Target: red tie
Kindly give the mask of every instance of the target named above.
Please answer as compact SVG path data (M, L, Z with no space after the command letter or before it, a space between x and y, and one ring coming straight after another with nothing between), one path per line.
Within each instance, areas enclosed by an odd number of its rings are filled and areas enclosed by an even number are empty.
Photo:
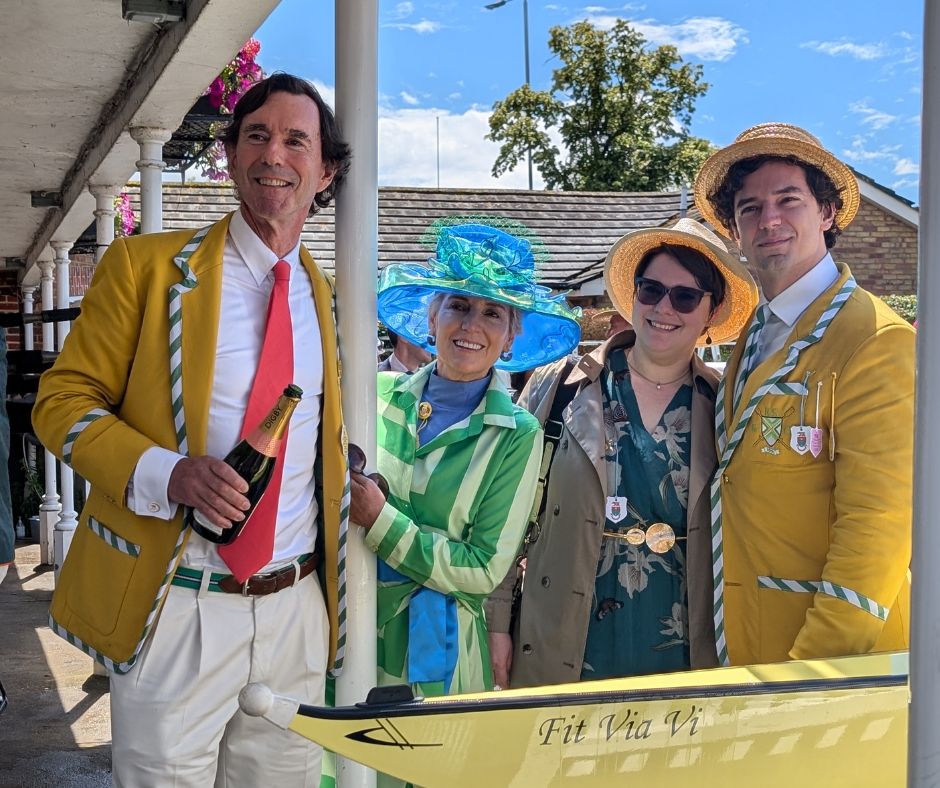
M263 344L241 432L242 439L261 422L286 387L293 379L293 348L292 329L288 298L289 290L290 266L286 261L278 261L273 268L274 284L270 299ZM274 538L287 437L286 430L269 486L238 538L231 544L219 547L219 554L240 583L269 563L273 555Z

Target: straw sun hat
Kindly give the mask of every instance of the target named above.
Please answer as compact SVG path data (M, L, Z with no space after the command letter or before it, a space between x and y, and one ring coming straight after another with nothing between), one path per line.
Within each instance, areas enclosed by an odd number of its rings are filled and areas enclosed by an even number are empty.
M726 295L706 334L697 344L707 344L706 337L715 343L727 342L736 338L746 323L758 300L757 287L744 265L733 255L727 252L719 237L695 220L682 218L673 227L643 229L630 232L614 244L606 258L604 275L607 291L615 307L628 320L632 322L636 268L646 252L663 244L687 247L698 251L718 268L726 282Z
M836 221L841 229L845 229L855 216L859 206L860 199L857 181L851 169L823 147L817 138L805 130L790 124L775 122L761 124L750 128L741 133L732 144L718 151L706 160L697 176L694 188L695 203L704 218L719 232L729 237L731 236L718 217L709 198L721 185L733 164L741 160L764 155L791 157L821 169L840 191L844 206L836 213Z

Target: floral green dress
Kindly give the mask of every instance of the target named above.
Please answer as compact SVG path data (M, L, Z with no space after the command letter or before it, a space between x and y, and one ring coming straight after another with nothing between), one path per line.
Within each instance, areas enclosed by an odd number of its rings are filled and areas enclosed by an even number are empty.
M623 539L604 537L597 567L594 599L585 650L582 678L595 679L681 670L690 668L686 571L686 546L692 391L691 385L680 386L651 434L643 426L624 353L618 353L609 360L609 368L602 373L607 454L608 488L627 500L625 506L608 506L604 531L623 534L635 527L645 530L655 522L671 525L677 537L674 547L661 555L654 552L645 544L634 546Z

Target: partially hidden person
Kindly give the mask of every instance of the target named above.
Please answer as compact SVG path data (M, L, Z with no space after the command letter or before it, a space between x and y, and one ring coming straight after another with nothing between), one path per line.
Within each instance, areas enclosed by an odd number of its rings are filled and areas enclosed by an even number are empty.
M110 246L83 301L82 312L53 368L43 376L33 418L41 442L91 483L91 490L53 596L50 621L53 630L98 660L110 672L113 776L115 786L305 786L319 784L321 748L238 710L238 693L247 682L265 682L275 692L323 703L326 670L339 659L337 553L346 472L332 284L299 241L307 217L330 203L348 170L350 153L330 109L310 83L282 72L258 83L243 95L222 138L240 207L217 223L201 229L119 239ZM220 548L184 524L184 511L194 507L221 530L245 518L248 484L221 458L266 415L291 381L303 390L267 491L235 542Z
M786 123L766 123L747 130L705 162L695 182L696 203L705 218L737 244L760 281L763 296L727 365L716 408L719 471L714 480L712 523L715 622L720 662L734 664L828 657L907 648L909 634L915 331L880 300L859 286L847 265L834 261L831 250L860 207L855 174L805 130Z
M757 300L757 289L746 269L713 233L698 222L683 217L673 227L640 229L624 236L610 249L605 266L605 285L614 305L633 328L616 334L573 366L562 362L536 371L518 401L538 418L555 444L542 514L528 536L524 579L515 601L508 578L487 606L496 675L508 676L513 688L710 667L717 664L712 613L709 484L717 463L714 445L714 410L718 375L695 354L696 345L735 340Z
M378 364L377 371L383 372L412 372L428 363L432 357L431 353L422 347L418 346L403 338L393 331L388 330L388 334L392 347L392 353Z

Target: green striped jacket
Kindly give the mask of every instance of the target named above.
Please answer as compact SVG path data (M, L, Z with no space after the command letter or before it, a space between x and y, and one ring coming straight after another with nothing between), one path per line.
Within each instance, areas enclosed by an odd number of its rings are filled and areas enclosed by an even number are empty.
M435 364L430 364L412 375L378 374L377 466L390 485L390 497L365 539L381 559L411 580L379 583L377 598L379 682L385 684L407 683L408 607L410 596L421 584L457 599L459 642L457 665L450 688L451 693L489 689L492 685L483 602L506 575L517 554L525 530L534 495L542 449L542 430L536 418L514 404L495 374L478 407L465 419L447 428L426 445L417 446L417 404ZM419 686L424 695L444 694L443 682Z

